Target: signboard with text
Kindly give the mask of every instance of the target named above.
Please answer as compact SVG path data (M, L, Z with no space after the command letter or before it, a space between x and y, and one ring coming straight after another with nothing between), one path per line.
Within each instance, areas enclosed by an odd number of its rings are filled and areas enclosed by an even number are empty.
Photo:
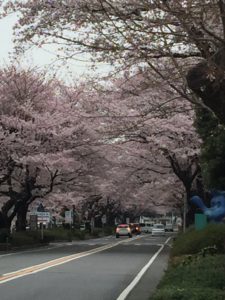
M65 223L72 224L73 222L73 211L71 210L67 211L65 211Z
M51 215L50 212L37 212L39 211L36 212L37 218L38 223L42 223L45 224L50 223L51 219Z

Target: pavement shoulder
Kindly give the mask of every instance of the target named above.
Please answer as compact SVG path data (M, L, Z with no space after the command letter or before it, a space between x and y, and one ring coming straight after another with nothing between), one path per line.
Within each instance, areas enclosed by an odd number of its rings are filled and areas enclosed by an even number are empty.
M127 297L126 300L150 300L165 272L167 268L169 259L170 247L169 245L165 245L164 249L161 252L150 267L145 273L138 283L130 293Z

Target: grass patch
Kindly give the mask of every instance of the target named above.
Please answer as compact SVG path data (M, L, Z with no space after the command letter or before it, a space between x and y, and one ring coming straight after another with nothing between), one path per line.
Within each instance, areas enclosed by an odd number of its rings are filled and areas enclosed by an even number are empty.
M225 295L224 291L208 288L204 289L200 288L190 288L192 289L186 288L182 289L172 286L171 287L167 287L163 288L152 298L150 299L155 300L223 300L225 299Z
M0 230L0 245L1 243L0 251L7 249L5 248L37 245L43 243L47 243L57 241L66 241L81 240L108 235L114 230L110 227L107 227L103 229L95 228L91 234L87 231L82 231L76 228L70 229L61 228L43 229L43 240L42 238L42 234L40 229L35 231L27 230L29 231L14 232L10 235L9 230L5 229Z
M225 262L224 255L216 255L212 256L210 255L205 257L199 256L197 260L193 260L188 264L183 264L181 259L179 264L177 261L168 268L163 279L160 283L156 292L152 299L153 300L214 300L225 300Z
M10 245L13 246L17 247L31 245L37 244L39 243L39 239L37 237L30 235L27 234L27 232L14 232L11 236L9 240Z
M189 264L183 264L182 261L179 264L169 267L168 271L164 278L160 284L159 287L163 285L170 285L170 284L184 288L188 285L190 287L194 287L198 288L200 286L205 287L216 288L221 289L225 287L225 262L224 255L213 255L215 256L200 257L196 260L191 261Z
M193 229L188 230L186 233L180 233L174 242L171 252L171 257L169 266L163 278L158 286L156 291L151 300L225 300L225 224L210 224L203 230L197 231Z
M203 248L216 246L217 250L217 253L225 253L225 224L210 224L203 230L197 231L193 229L189 230L184 234L182 233L178 235L175 241L171 252L171 256L177 256L187 254L195 254L199 252Z

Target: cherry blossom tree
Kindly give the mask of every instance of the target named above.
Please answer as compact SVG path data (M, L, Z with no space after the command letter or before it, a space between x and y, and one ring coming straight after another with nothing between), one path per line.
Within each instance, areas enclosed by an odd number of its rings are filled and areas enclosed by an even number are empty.
M13 72L15 80L7 81L16 85L22 96L17 98L17 93L13 93L15 110L11 106L2 112L2 134L5 153L11 156L19 164L23 163L24 173L29 162L29 169L35 170L36 165L44 167L43 162L48 162L47 166L53 173L60 169L60 177L61 185L57 191L63 195L74 190L86 199L91 195L99 194L105 199L114 199L127 208L133 204L153 208L155 201L165 204L165 200L174 202L168 194L168 190L173 191L173 186L177 186L175 178L171 175L169 166L163 151L165 149L169 149L171 154L188 157L197 153L199 142L192 127L192 121L193 113L190 107L175 97L173 93L166 87L164 91L171 99L165 99L157 90L159 82L155 82L154 89L145 84L141 74L128 81L126 85L113 87L113 92L107 91L101 95L97 92L90 88L76 87L66 87L57 81L52 80L48 83L42 82L40 91L35 90L34 97L30 99L24 91L24 81L30 82L29 76L20 81L16 81L19 74ZM74 193L69 200L58 197L64 204L74 204ZM2 104L7 98L7 91L14 91L15 86L4 90ZM140 90L135 94L133 93L138 83ZM44 104L38 107L38 104L45 99ZM36 95L40 97L35 106ZM41 183L33 179L37 185ZM19 112L25 110L26 114ZM35 84L38 80L32 80ZM161 105L163 101L168 103ZM140 81L143 89L139 86ZM45 110L40 109L45 106ZM21 186L25 183L21 182Z
M0 214L0 228L11 228L11 223L15 216L17 216L17 223L16 230L25 230L26 226L26 218L29 205L38 198L43 198L52 191L55 181L58 175L57 169L54 173L48 169L45 170L49 173L45 177L44 183L40 181L40 177L43 176L43 169L41 170L37 165L36 167L32 166L33 170L32 171L31 166L18 163L12 159L10 159L7 164L7 167L5 171L2 175L5 180L1 183L0 196L7 200L3 204Z
M62 57L72 58L78 53L86 52L92 56L94 61L102 61L115 64L120 68L128 70L138 66L149 70L153 75L158 77L178 95L193 103L207 108L215 113L222 123L224 123L223 101L224 95L223 87L224 57L223 59L224 47L225 26L224 17L225 5L223 0L212 1L204 0L185 0L165 1L161 0L149 1L143 0L115 1L102 0L64 1L48 0L39 2L34 1L7 1L5 8L6 14L16 10L20 13L18 22L15 27L15 33L20 44L29 43L41 46L50 43L58 44L62 50ZM194 93L190 93L190 88Z
M61 44L64 57L73 57L78 52L86 52L91 55L94 61L102 61L115 64L117 68L125 71L124 79L127 84L122 86L112 94L108 95L108 101L101 97L102 101L88 101L85 107L90 106L92 113L95 108L95 115L90 118L91 122L95 122L96 129L104 133L101 143L130 141L151 145L151 154L159 166L166 158L177 175L179 170L189 175L189 184L193 182L196 173L193 166L200 144L192 127L193 116L188 113L194 108L190 105L183 103L185 99L190 103L199 105L213 111L222 123L224 122L223 101L224 95L223 84L224 4L222 0L211 2L206 0L170 1L152 1L140 0L118 1L98 0L92 1L42 1L38 3L34 1L7 1L6 12L15 11L20 11L19 21L15 28L16 33L23 45L28 42L42 46L47 43ZM99 137L90 126L85 126L90 136ZM144 174L141 181L145 181L146 174L143 167L135 170ZM194 94L189 91L194 90Z
M13 65L1 70L1 81L0 86L1 94L0 102L1 150L0 160L2 169L1 176L2 181L1 188L1 199L3 203L1 211L1 226L5 226L9 227L13 218L17 216L18 229L25 229L26 216L29 206L37 199L43 198L52 191L57 179L60 178L60 190L70 189L72 185L76 186L75 181L81 178L88 169L88 164L85 159L92 151L88 145L90 139L90 135L84 127L85 116L80 116L80 111L76 106L78 96L82 98L80 95L82 88L70 89L62 85L54 78L49 79L46 73L39 73L34 69L23 69L18 66ZM84 138L84 131L86 134Z
M104 216L106 223L106 224L111 226L115 225L115 217L118 217L121 213L121 203L117 200L113 199L109 197L103 197L103 196L99 194L100 195L91 195L86 199L85 199L80 203L81 211L84 220L89 223L93 220L95 224L96 227L102 227L102 219Z

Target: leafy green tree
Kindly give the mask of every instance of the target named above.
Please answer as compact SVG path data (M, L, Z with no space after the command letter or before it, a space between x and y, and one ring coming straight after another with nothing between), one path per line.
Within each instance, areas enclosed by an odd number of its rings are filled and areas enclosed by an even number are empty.
M225 130L224 126L220 125L217 118L214 117L210 112L203 109L198 109L196 112L196 118L195 125L199 134L203 141L200 159L200 162L202 170L202 174L204 182L207 188L212 189L216 189L225 190Z

